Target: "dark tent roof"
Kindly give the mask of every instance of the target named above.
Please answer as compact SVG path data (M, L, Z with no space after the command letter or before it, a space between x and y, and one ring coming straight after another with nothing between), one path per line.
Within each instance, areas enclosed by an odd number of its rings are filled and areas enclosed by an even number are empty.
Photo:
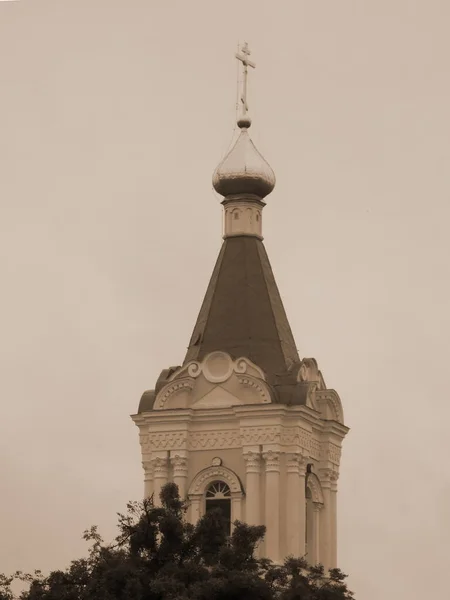
M252 236L228 237L223 244L217 261L194 329L184 363L194 360L201 360L210 352L221 349L236 358L244 355L265 371L269 382L291 371L291 367L300 361L293 337L265 248L261 240Z

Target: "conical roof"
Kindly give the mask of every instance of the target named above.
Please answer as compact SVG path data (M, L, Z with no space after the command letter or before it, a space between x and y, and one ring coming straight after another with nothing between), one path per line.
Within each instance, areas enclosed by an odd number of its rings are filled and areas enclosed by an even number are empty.
M253 236L239 236L225 239L215 266L189 345L184 363L194 360L201 360L209 353L216 350L226 351L236 359L244 355L264 370L269 381L290 371L293 365L300 361L294 340L264 245L261 240Z

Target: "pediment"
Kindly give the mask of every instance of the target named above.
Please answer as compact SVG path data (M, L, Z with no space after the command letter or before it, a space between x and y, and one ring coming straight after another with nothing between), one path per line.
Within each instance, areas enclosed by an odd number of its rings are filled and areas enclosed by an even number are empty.
M191 409L218 408L225 408L242 404L242 400L228 391L222 386L218 385L211 391L201 398L194 401L191 405Z

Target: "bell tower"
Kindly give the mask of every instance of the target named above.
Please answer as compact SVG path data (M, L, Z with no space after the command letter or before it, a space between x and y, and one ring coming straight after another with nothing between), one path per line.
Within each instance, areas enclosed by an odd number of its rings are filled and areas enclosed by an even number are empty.
M316 360L312 358L300 359L263 242L262 215L266 198L275 187L275 174L250 139L247 94L248 67L255 68L245 44L236 56L243 66L242 110L237 122L240 132L236 143L217 168L213 176L214 189L223 197L224 227L223 243L196 322L183 364L162 371L154 388L142 394L137 414L132 417L139 430L146 497L152 494L158 502L160 489L168 481L174 481L189 502L188 519L194 523L208 510L219 507L227 519L231 532L235 519L266 527L266 536L258 553L277 562L289 555L304 556L312 564L322 563L326 569L337 567L337 492L342 442L348 430L344 423L342 404L336 391L327 388Z

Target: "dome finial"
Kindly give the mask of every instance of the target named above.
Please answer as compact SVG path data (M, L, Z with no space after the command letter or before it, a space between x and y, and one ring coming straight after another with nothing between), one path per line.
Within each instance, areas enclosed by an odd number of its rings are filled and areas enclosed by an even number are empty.
M243 75L242 90L240 95L241 109L237 124L241 131L234 145L216 169L213 176L213 188L223 197L224 215L224 237L239 236L255 236L262 240L262 210L265 204L263 199L274 190L275 182L275 175L269 164L258 151L250 138L248 129L252 123L248 115L247 88L248 66L255 68L255 64L249 60L250 51L246 42L236 54L236 58L243 64Z
M246 41L242 46L240 50L235 56L243 64L243 75L242 90L240 99L241 103L241 114L237 122L238 126L242 129L246 129L250 127L251 123L251 119L248 115L247 86L248 76L248 67L256 68L256 64L248 59L251 53L248 47L248 43Z
M238 138L234 145L216 169L213 176L213 188L226 199L232 196L237 196L261 200L266 196L271 193L275 185L275 175L270 166L257 150L249 136L248 129L251 125L251 121L248 115L247 89L248 67L255 68L255 63L249 60L250 51L246 42L234 56L243 64L243 75L242 90L240 95L241 109L237 124L241 130Z

